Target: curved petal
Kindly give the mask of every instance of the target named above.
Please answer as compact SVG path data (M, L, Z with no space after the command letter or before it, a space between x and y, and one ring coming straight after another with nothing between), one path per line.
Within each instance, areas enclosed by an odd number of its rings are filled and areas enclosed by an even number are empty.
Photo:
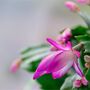
M79 76L83 77L84 75L82 71L79 66L78 62L74 62L74 64L73 65L75 70Z
M75 55L79 58L80 58L80 52L76 50L74 50Z
M46 70L49 72L55 72L59 70L65 66L70 62L72 61L75 62L73 61L77 59L73 52L70 50L66 51L62 52L64 53L57 54L57 55L53 61L54 62L51 62L48 69ZM53 68L52 69L52 67L53 67Z
M88 85L88 81L87 81L86 77L82 77L82 79L81 80L83 85L87 86Z
M47 38L47 41L52 45L58 49L63 50L69 50L69 48L65 47L63 47L55 41L49 38Z
M72 66L73 65L73 61L72 61L68 63L67 64L67 65L63 67L63 68L56 72L53 72L52 75L54 79L59 78L60 78L65 75Z
M66 44L66 47L70 49L72 48L72 44L69 40Z
M62 51L58 51L56 52L55 52L49 55L42 60L39 65L34 75L33 79L35 79L41 76L46 73L50 73L46 71L48 70L47 69L51 63L52 61L53 63L53 61L58 54L62 53ZM53 70L53 67L52 68Z

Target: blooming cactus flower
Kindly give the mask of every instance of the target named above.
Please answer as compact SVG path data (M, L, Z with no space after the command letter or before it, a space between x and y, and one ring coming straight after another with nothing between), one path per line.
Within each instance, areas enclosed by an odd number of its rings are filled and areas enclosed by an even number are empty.
M67 1L65 4L67 8L68 8L72 11L75 12L79 12L80 10L80 9L77 5L76 3L75 5L75 3L71 1Z
M53 53L49 55L43 59L36 70L35 74L34 75L33 79L36 79L45 74L52 74L52 75L54 79L59 78L60 78L67 73L72 66L73 66L78 74L82 77L84 76L81 69L80 68L78 64L78 63L77 59L81 56L80 55L79 51L74 50L72 47L71 43L69 42L65 45L67 46L62 46L55 41L51 39L48 38L47 41L52 45L58 49L57 51L51 52Z
M76 1L82 4L89 4L90 6L90 0L78 0Z
M22 59L16 59L12 64L10 67L10 71L14 73L18 70L22 61L20 60Z

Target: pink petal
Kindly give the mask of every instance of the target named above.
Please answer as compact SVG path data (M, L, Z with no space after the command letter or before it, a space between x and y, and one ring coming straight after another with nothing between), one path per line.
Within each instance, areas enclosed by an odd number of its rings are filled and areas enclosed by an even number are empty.
M73 65L73 61L69 61L71 62L67 63L67 65L63 67L63 68L58 71L52 73L52 75L54 79L59 78L60 78L65 75L72 66Z
M71 49L72 47L72 45L70 41L68 41L66 45L66 47Z
M74 12L76 12L80 11L80 10L76 3L75 3L71 1L67 1L65 4L67 8Z
M55 52L49 55L42 60L37 69L34 75L33 79L39 78L41 76L46 73L50 73L48 72L47 71L47 70L49 66L51 63L52 62L53 62L55 57L59 54L63 52L62 51L59 51Z
M16 59L11 65L10 67L10 71L13 73L15 73L19 68L22 61L21 59Z
M63 39L62 34L59 34L56 39L57 39L57 41L61 42L64 38Z
M77 88L81 87L82 83L81 80L76 80L73 82L73 86Z
M87 86L88 84L88 82L85 77L82 77L82 81L81 79L83 85Z
M50 51L51 50L52 51L56 51L59 50L55 47L51 47Z
M51 62L48 69L47 68L48 73L50 71L51 72L55 72L59 70L65 66L70 62L72 61L75 62L73 61L77 59L71 50L67 50L69 51L64 51L63 53L57 54L57 55L53 61L54 62Z
M90 0L78 0L76 1L82 4L90 4Z
M66 41L70 40L70 39L72 35L71 30L70 28L65 28L65 30L62 34L62 36L65 40Z
M74 51L74 52L79 59L80 57L80 52L75 50Z
M70 39L72 35L71 30L70 28L65 28L63 33L59 35L58 34L57 40L61 42L61 41L66 42L70 40L68 39Z
M63 47L55 41L49 38L47 38L47 41L52 45L58 49L63 50L68 50L68 48Z
M75 63L73 64L75 71L76 69L77 74L81 76L82 78L84 75L77 62L73 62Z

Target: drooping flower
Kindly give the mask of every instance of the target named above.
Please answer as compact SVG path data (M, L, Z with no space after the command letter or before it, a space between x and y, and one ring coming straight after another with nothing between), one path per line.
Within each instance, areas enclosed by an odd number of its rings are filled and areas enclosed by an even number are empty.
M68 72L71 67L75 67L74 68L78 74L82 77L85 75L83 74L81 69L80 68L77 60L80 56L80 55L79 51L74 50L72 47L71 43L69 42L67 43L65 47L59 44L55 41L51 39L48 38L47 41L52 45L58 49L57 51L51 52L53 53L49 55L43 59L36 70L35 74L34 75L33 79L36 79L45 74L52 74L52 75L54 79L59 78L60 78Z
M71 1L67 1L65 4L67 8L68 8L72 11L75 12L79 12L80 10L80 9L77 4Z
M79 2L81 4L86 4L90 5L90 0L77 0L77 2Z
M85 77L81 77L81 78L74 81L73 83L73 87L79 88L80 87L83 85L86 86L88 85L88 82Z
M10 67L10 71L14 73L18 70L22 61L21 59L16 59L11 65Z

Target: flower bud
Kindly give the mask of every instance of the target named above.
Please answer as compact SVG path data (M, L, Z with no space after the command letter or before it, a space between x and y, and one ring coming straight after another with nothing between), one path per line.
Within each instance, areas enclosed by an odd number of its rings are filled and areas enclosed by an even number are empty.
M88 68L90 68L90 63L85 63L85 67Z
M77 0L77 2L79 2L81 4L85 4L90 5L90 0Z
M84 57L85 62L90 63L90 56L86 55Z
M73 86L77 88L81 87L82 85L87 86L88 84L88 82L86 78L85 77L84 75L82 78L81 76L81 78L76 80L73 82Z
M70 28L65 28L63 33L58 36L57 39L59 41L63 44L64 43L70 39L72 35L71 30Z
M17 59L11 64L10 71L14 73L19 69L19 68L22 61L20 60L22 59Z
M77 4L71 1L67 1L65 4L67 8L74 12L79 12L80 10L80 9Z
M73 82L73 86L77 88L81 87L82 83L81 80L76 80Z
M81 77L83 78L81 80L83 85L86 86L88 85L88 82L85 77Z

